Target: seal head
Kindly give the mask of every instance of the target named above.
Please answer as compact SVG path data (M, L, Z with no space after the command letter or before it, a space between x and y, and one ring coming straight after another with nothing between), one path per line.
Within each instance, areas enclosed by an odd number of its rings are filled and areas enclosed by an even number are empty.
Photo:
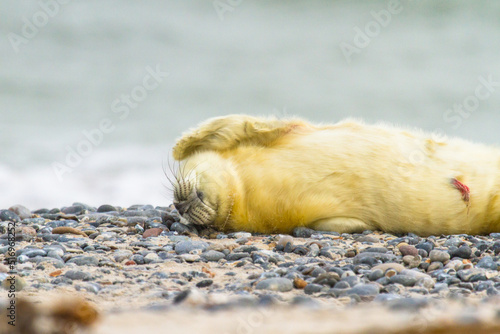
M184 223L205 226L223 225L228 218L232 204L234 177L230 162L211 152L204 152L195 154L189 159L182 162L175 176L176 180L173 185L174 189L173 194L174 199L173 203L181 216L185 219Z

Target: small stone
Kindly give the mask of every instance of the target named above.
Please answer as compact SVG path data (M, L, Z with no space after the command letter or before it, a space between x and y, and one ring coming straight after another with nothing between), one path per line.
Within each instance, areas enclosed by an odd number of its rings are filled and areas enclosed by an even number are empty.
M353 259L353 264L365 264L371 266L375 266L379 264L380 262L384 262L385 263L394 261L396 258L395 254L387 253L387 254L375 252L366 252L356 255Z
M316 278L312 283L323 285L328 285L332 287L336 285L337 282L341 279L339 275L335 272L326 272L319 274ZM357 278L356 276L353 277Z
M496 270L494 271L498 270L498 263L495 262L491 256L486 256L480 260L477 264L476 267L485 269Z
M206 261L209 261L216 262L220 260L225 258L225 254L221 252L213 250L208 250L201 254L201 258Z
M369 275L369 280L371 281L375 281L383 277L384 277L384 271L383 271L380 269L372 269L372 271Z
M20 219L27 219L31 218L32 215L30 210L25 207L21 205L15 205L9 208L10 211L15 213Z
M92 282L87 283L79 284L75 285L75 289L78 291L84 291L82 290L96 294L101 290L101 286L99 284Z
M483 269L471 269L469 270L460 270L457 272L457 276L463 281L465 282L469 282L486 281L487 279L486 275Z
M181 254L189 253L195 249L199 249L203 251L207 249L209 247L208 243L207 243L203 241L194 241L188 240L190 241L184 241L178 242L175 246L175 252L180 255Z
M295 288L299 289L303 289L309 284L306 281L298 277L296 277L293 282Z
M426 251L428 255L433 249L434 248L434 244L430 242L423 242L415 246L418 249L422 249Z
M163 231L163 229L159 228L152 228L145 230L145 231L142 236L143 238L156 237L160 235Z
M50 277L57 277L61 275L63 273L62 270L58 269L59 270L56 270L50 273L49 274Z
M26 241L30 241L34 239L36 237L37 233L35 229L31 227L27 226L22 226L18 228L16 228L16 240Z
M213 284L213 280L210 279L206 279L201 281L196 284L196 287L201 288L207 287Z
M297 227L292 231L292 235L295 237L300 238L310 238L312 234L314 234L316 231L312 229L303 227Z
M142 265L140 264L145 264L145 261L143 256L139 254L134 254L130 259L130 260L135 262L137 264Z
M23 277L15 275L16 276L7 276L2 282L2 287L6 290L12 290L12 288L17 292L21 291L23 290L27 283L25 279Z
M285 247L289 244L293 246L293 238L291 236L287 235L283 236L281 236L277 243L277 245L281 245L281 246Z
M10 221L15 222L17 223L21 221L20 217L17 214L12 211L8 210L0 210L0 221Z
M145 256L144 257L144 262L147 263L152 263L152 262L160 260L159 256L155 253L149 253Z
M472 251L470 247L466 245L463 245L459 247L459 248L452 252L450 252L451 257L459 257L463 259L468 259L471 257L472 253Z
M293 282L285 278L270 278L261 281L256 284L255 288L259 290L268 290L281 292L285 292L290 291L293 289Z
M231 253L226 256L226 259L229 261L236 261L240 260L244 258L250 257L250 253L240 252L238 253Z
M323 285L311 283L309 284L307 284L304 289L304 293L308 294L312 294L316 293L321 292L324 287Z
M427 272L430 272L443 268L443 263L439 262L432 262L427 269Z
M396 275L390 278L390 282L393 283L397 283L407 287L411 287L414 286L417 281L417 278L411 276L399 274L400 275Z
M345 254L347 258L352 258L356 256L357 255L357 251L354 249L351 249L347 250L346 254Z
M379 239L373 236L365 235L361 236L354 239L358 242L373 243L375 243L379 242Z
M66 263L74 263L78 265L78 266L82 266L86 265L91 266L97 266L99 263L99 259L95 257L91 256L75 256L67 261Z
M228 237L234 239L240 239L244 238L247 239L251 237L252 236L251 233L247 232L234 232L236 233L232 233L228 234Z
M385 272L385 277L391 278L392 277L397 275L398 274L396 270L392 269L390 269Z
M431 262L440 262L444 264L446 264L450 259L450 255L448 252L439 250L432 250L429 254L429 255Z
M408 245L403 245L399 247L399 249L403 256L411 255L414 256L418 255L418 250L414 246Z
M405 269L406 268L402 265L398 263L382 263L384 264L380 264L372 268L372 270L376 270L379 269L383 271L385 273L387 270L392 269L396 270L398 273Z
M62 208L61 212L68 214L79 215L84 213L85 211L85 210L84 206L78 205L75 205L71 206Z
M66 277L73 280L82 280L87 281L92 279L92 275L88 272L79 271L75 270L71 270L67 272L63 275Z
M421 255L407 255L403 257L403 262L410 268L415 268L419 266L422 260L423 259L419 256Z
M194 226L186 225L178 222L174 222L170 227L170 231L174 231L180 234L186 234L193 233L198 234L196 229Z
M114 206L105 204L98 207L97 212L103 213L106 212L118 211L119 210L115 207Z
M348 290L347 289L346 295L356 294L356 295L364 297L370 297L375 296L379 294L379 287L376 285L371 283L369 284L360 284Z
M75 228L66 226L63 226L54 228L53 227L52 234L70 234L79 235L85 237L87 237L87 234Z
M190 263L199 261L200 260L200 256L195 254L182 254L178 256L183 259L185 261ZM146 262L147 264L147 261Z
M202 305L207 302L207 297L204 293L199 290L194 288L195 289L190 289L179 292L174 298L174 302L175 304L182 303L186 304L190 306L197 306Z
M24 255L30 258L35 258L33 257L41 256L43 257L47 255L46 251L45 251L41 249L25 249L24 251L23 249L22 255Z
M115 261L119 263L123 262L125 260L129 259L132 255L132 251L126 250L116 250L113 255Z

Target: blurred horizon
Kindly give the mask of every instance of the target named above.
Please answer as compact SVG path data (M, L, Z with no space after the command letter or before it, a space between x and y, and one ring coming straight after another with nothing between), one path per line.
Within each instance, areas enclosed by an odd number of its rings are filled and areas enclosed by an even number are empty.
M500 61L500 3L492 1L476 2L464 1L295 1L285 2L251 1L173 1L91 0L83 2L62 0L27 1L5 0L0 4L0 149L2 153L0 160L0 209L19 203L32 209L59 207L81 202L96 206L106 203L123 206L135 204L169 205L171 200L163 170L174 141L183 132L210 117L239 113L284 117L294 115L314 122L331 123L347 118L361 118L370 123L382 121L500 146Z

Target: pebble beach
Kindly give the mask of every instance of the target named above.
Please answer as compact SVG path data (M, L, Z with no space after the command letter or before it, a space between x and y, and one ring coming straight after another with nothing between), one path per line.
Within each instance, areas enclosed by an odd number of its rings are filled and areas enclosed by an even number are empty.
M10 327L2 314L1 333L135 333L142 331L180 333L404 333L500 333L500 232L484 236L460 235L421 237L413 234L397 235L368 230L361 234L342 234L298 228L290 235L266 235L241 232L227 233L184 226L174 206L135 205L127 208L109 205L93 207L79 202L63 208L30 210L20 204L0 211L0 276L3 288L0 301L3 313L10 302L5 291L12 287L9 251L9 227L15 223L15 296L20 308L26 302L36 311L17 314L17 321L29 322L31 328ZM62 326L50 316L50 309L65 299L72 300L80 299L96 312L91 321Z

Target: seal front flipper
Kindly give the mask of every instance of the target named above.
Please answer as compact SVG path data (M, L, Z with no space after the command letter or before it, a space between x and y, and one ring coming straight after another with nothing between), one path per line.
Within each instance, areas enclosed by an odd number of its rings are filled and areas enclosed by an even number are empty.
M177 160L184 160L195 152L208 151L222 151L230 149L242 144L249 145L270 146L275 140L289 132L294 128L306 124L299 120L280 120L273 118L262 118L243 115L231 115L222 117L214 118L202 124L197 128L186 133L177 141L173 149L173 157Z
M322 231L326 231L342 233L360 233L366 230L373 230L375 227L371 226L356 218L344 217L336 217L334 218L329 218L318 220L307 226L315 230Z

